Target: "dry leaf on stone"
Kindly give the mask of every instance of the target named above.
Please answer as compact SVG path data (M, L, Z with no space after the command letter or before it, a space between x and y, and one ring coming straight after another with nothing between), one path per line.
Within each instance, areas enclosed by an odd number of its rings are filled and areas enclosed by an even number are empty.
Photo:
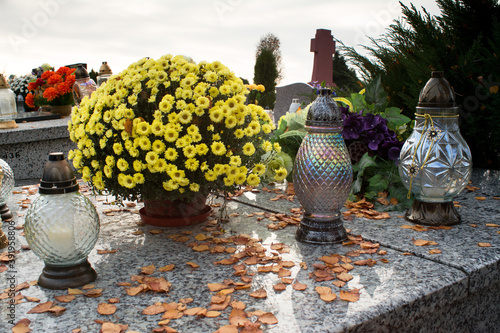
M83 290L87 290L95 288L95 284L86 284L88 285L84 285L82 288Z
M302 284L302 283L297 282L292 285L292 288L299 291L303 291L303 290L307 289L307 285L306 284Z
M32 332L32 331L29 327L29 326L31 322L29 319L25 318L20 320L12 327L12 332L15 333L25 333Z
M221 312L217 311L207 311L207 314L206 312L205 317L212 318L217 317L221 315Z
M128 329L128 325L116 324L109 322L104 322L102 325L100 332L101 333L121 333Z
M165 266L164 266L158 269L161 272L167 272L172 270L176 267L175 266L174 264L170 264Z
M479 201L483 201L486 200L486 197L485 197L479 196L481 197L475 197L475 199Z
M268 312L258 317L258 321L259 321L264 324L269 325L277 324L278 322L277 318L272 313Z
M148 275L152 274L155 270L156 269L154 264L147 266L141 268L141 270L140 274L143 274Z
M428 240L418 239L412 239L412 243L413 241L414 245L419 246L435 245L439 244L437 242Z
M149 233L152 234L158 234L163 233L163 230L150 230Z
M63 295L61 296L55 296L55 299L60 302L70 302L76 298L74 295Z
M43 313L48 311L54 304L54 302L50 301L43 303L37 305L32 309L27 312L28 314L37 313Z
M83 291L82 291L78 289L76 289L68 288L68 294L71 295L78 295L83 294Z
M193 268L198 268L199 266L199 265L193 262L187 262L185 263Z
M183 298L179 300L179 302L184 304L188 304L194 301L194 299L192 298Z
M97 312L102 315L111 315L115 313L116 311L116 305L112 304L104 303L99 303L97 308Z
M111 298L107 300L109 301L108 302L112 304L118 303L120 302L119 298Z
M193 307L195 308L190 308L185 310L183 314L191 316L198 315L204 311L206 312L206 310L205 308L197 307Z
M344 273L337 274L337 276L336 276L338 280L345 282L347 282L353 279L353 276L349 274L344 272Z
M91 297L98 297L102 295L102 290L104 289L90 289L84 293L84 296Z
M339 288L343 287L345 284L345 282L339 280L335 280L331 282L333 283L332 284L338 287Z
M128 287L125 288L127 295L131 296L135 296L140 293L144 291L145 289L145 285L138 285L140 286Z
M342 290L340 290L339 297L342 300L350 302L354 302L358 301L360 296L360 292L359 289L354 289L352 290L348 291Z
M226 325L221 327L216 331L213 333L238 333L238 328L236 326L232 325Z
M273 286L274 291L275 290L278 291L282 291L286 290L286 285L282 283L279 283Z
M250 297L259 298L265 298L267 297L267 293L265 289L263 288L259 288L261 289L256 290L248 295L252 296Z
M243 310L233 308L230 314L228 319L229 319L230 324L239 327L244 326L245 323L249 321L247 317L247 313Z
M34 297L26 296L25 295L25 299L29 302L40 302L40 299Z
M483 242L479 242L478 245L480 247L490 247L493 246L489 243Z
M496 227L494 228L500 227L500 225L492 223L486 223L485 226L490 227Z
M155 315L161 313L163 313L167 310L161 305L162 304L158 302L145 308L142 312L143 315Z
M438 249L433 249L429 250L429 253L432 254L438 254L442 253L442 251Z
M162 319L178 319L182 317L183 316L183 312L179 311L175 309L171 309L166 311L165 312L162 316Z
M243 302L239 301L232 301L230 304L231 307L235 309L238 309L243 310L247 307L246 306Z

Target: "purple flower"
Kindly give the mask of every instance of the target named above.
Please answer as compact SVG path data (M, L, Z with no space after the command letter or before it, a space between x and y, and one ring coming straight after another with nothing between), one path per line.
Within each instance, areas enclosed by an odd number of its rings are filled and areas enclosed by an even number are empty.
M369 131L366 133L366 137L368 140L368 145L369 149L373 150L373 151L377 150L379 145L384 139L384 135L375 131Z
M344 124L343 135L345 140L354 140L359 138L361 133L363 130L363 117L355 113L350 113L347 117L344 122Z
M385 119L378 115L370 114L372 113L367 113L365 117L365 120L364 129L368 131L376 129L380 124L386 125L387 121Z
M391 147L388 152L388 154L387 154L389 159L394 161L398 160L400 155L400 150L402 150L398 147Z

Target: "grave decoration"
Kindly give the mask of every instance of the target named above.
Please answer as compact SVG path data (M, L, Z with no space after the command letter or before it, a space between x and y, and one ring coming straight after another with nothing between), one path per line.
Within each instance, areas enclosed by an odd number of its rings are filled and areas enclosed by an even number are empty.
M245 185L257 186L266 169L260 158L264 153L276 150L279 145L272 145L266 138L273 130L270 117L260 106L246 103L248 91L241 79L218 61L195 63L186 57L166 55L158 59L144 58L131 65L124 71L111 77L94 92L90 98L84 98L78 108L74 108L69 126L70 138L78 144L78 149L71 151L69 157L82 176L98 192L106 191L116 196L118 200L144 200L145 208L140 210L144 221L151 224L151 219L164 218L180 219L198 216L206 212L205 198L212 192L232 192ZM157 209L167 206L172 207L162 212Z
M14 176L13 172L8 163L1 159L0 160L0 212L1 220L7 220L13 217L12 213L7 205L7 199L11 196L13 188L15 183Z
M64 158L63 153L50 153L44 169L39 189L40 196L33 201L26 215L25 224L26 239L30 247L36 255L44 261L45 266L38 280L38 285L50 289L63 289L79 287L96 280L97 274L88 261L87 257L97 241L100 228L99 217L95 208L90 200L79 192L79 186L70 166Z
M14 120L13 120L17 115L16 100L14 92L11 90L9 85L3 74L0 73L0 128L13 128L17 127Z
M434 225L452 225L460 222L460 217L453 203L453 198L461 192L468 183L471 176L472 166L470 149L460 133L458 119L458 108L455 102L455 93L453 89L445 78L443 72L434 72L420 93L417 109L414 130L401 149L399 171L404 184L408 189L408 197L412 193L415 197L414 203L405 215L406 219L417 224Z
M72 91L73 85L75 82L74 70L67 67L60 67L57 71L49 70L44 71L40 76L40 77L28 84L28 90L31 92L27 94L25 102L30 107L40 107L51 106L51 112L63 115L68 115L68 107L71 112L71 107L74 103Z
M324 244L341 242L347 238L347 234L340 217L340 210L343 206L350 192L353 175L352 166L347 148L342 135L343 124L341 111L336 103L331 97L331 89L324 88L319 91L319 95L308 110L305 126L306 133L296 156L294 170L294 186L296 195L305 211L296 235L297 240L309 243Z

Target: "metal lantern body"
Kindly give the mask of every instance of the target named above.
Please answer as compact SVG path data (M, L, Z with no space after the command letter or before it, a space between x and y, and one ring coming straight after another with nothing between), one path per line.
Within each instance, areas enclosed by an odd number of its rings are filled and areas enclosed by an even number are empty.
M7 200L12 193L14 186L15 181L14 180L14 175L12 170L8 164L2 159L0 159L0 215L2 220L12 219L13 215L7 205Z
M25 231L27 242L34 253L45 262L45 267L38 281L38 285L51 289L62 289L78 287L94 281L97 275L88 262L87 257L97 241L100 227L99 217L93 204L88 198L80 194L79 187L68 163L62 153L51 153L45 167L39 190L40 195L31 205L27 213L25 221Z
M413 132L406 141L401 151L400 156L399 172L403 183L415 197L415 202L406 214L406 219L415 223L429 225L452 225L460 222L460 217L453 204L452 199L462 191L471 177L472 161L470 149L460 133L458 119L458 108L455 102L455 94L453 89L444 77L442 72L432 72L432 76L420 93L418 105L416 109L416 118Z
M297 240L309 243L324 244L337 243L345 240L347 236L346 231L340 218L340 211L350 192L353 177L351 160L342 135L343 123L340 109L331 97L331 90L322 88L319 95L309 109L305 125L307 133L303 140L296 156L294 167L294 186L296 195L304 210L304 215L296 234Z

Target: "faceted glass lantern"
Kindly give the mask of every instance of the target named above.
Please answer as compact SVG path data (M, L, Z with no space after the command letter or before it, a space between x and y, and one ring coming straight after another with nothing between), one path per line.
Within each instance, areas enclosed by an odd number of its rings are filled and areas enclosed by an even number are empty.
M79 192L79 187L68 163L62 153L51 153L45 167L39 190L40 196L34 200L27 213L25 221L25 230L27 242L35 254L44 261L45 267L38 281L38 285L51 289L62 289L78 287L94 281L97 275L88 262L87 257L97 241L100 227L99 217L95 208L91 201Z
M432 76L420 93L418 105L416 109L416 118L413 132L406 141L401 151L400 156L399 172L403 183L415 197L415 202L406 215L406 219L415 223L429 225L452 225L460 222L460 217L452 202L453 198L459 194L467 184L471 176L472 166L472 161L470 149L460 133L458 119L458 108L455 102L455 94L453 89L444 77L442 72L432 72Z
M0 211L1 219L4 220L10 219L13 217L11 212L7 205L7 199L11 196L14 186L15 181L14 180L14 175L12 170L8 164L2 159L0 159Z
M343 123L340 109L331 97L331 90L324 88L309 109L305 125L307 133L303 140L296 156L294 167L294 186L296 195L304 210L304 215L296 234L297 240L309 243L324 244L341 242L347 238L346 231L340 218L340 211L350 192L353 175L351 160L342 135Z

